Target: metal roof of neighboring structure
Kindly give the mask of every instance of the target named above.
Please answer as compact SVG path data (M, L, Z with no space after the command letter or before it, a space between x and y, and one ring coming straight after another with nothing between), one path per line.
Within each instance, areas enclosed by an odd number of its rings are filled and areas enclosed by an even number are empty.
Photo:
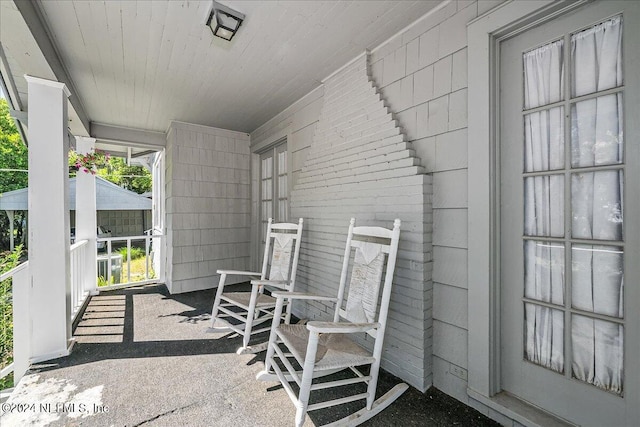
M136 193L120 187L100 177L96 177L96 208L98 211L111 210L152 210L152 200ZM4 193L0 193L0 210L28 210L28 188L24 188ZM69 178L69 205L71 210L75 210L76 194L76 178Z

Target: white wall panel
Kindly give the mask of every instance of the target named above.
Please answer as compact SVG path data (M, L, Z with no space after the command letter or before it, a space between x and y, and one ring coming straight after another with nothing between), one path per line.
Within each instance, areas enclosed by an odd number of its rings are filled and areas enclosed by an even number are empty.
M394 372L404 370L407 378L422 378L423 384L433 382L436 387L467 403L466 387L467 345L466 321L467 255L467 191L466 182L468 159L467 106L467 23L502 1L457 1L453 0L372 51L370 58L370 74L406 136L423 172L433 172L434 211L431 215L430 183L415 187L398 184L409 177L390 178L380 192L391 191L397 199L375 205L369 199L377 181L368 180L367 174L361 172L349 178L345 174L329 180L331 174L347 173L336 163L346 156L342 153L344 140L336 129L317 129L311 139L307 134L303 139L309 142L305 166L297 175L299 183L292 201L296 206L291 210L311 219L305 223L306 246L301 257L301 272L312 290L324 290L319 283L336 277L343 243L341 234L333 232L355 211L359 220L388 221L396 214L416 223L422 222L422 229L414 227L402 253L406 259L399 273L396 304L411 306L408 299L417 299L422 305L422 319L397 313L390 315L399 326L390 331L394 341L404 342L409 355L416 345L416 331L423 329L423 357L419 369L417 359L387 356L387 366ZM251 135L252 146L258 146L271 135L294 123L296 114L313 100L346 97L345 93L326 93L323 98L315 93L291 106ZM412 266L419 245L423 245L424 281L419 284ZM319 111L333 119L343 117L341 125L354 119L348 111L333 106L333 111ZM409 188L421 188L414 201L422 207L405 203L400 191ZM326 314L326 306L317 305L300 314L320 317ZM351 89L355 82L345 75L344 89ZM315 140L326 137L328 148L322 149ZM410 103L408 99L411 78L413 85ZM348 97L355 102L357 94L349 93ZM430 258L433 249L433 267L427 262ZM434 285L430 283L432 269Z
M166 184L168 189L166 206L168 211L167 224L169 258L168 287L173 294L215 287L218 283L217 270L222 268L244 270L249 268L250 197L249 178L250 173L249 138L247 134L177 122L173 122L169 132L167 147L167 159ZM230 277L231 283L239 278Z
M349 218L355 217L358 224L373 224L389 227L396 216L402 220L400 249L390 313L388 338L383 367L423 390L431 384L431 360L430 325L431 297L431 199L431 182L415 154L390 110L405 108L414 104L413 76L405 77L406 53L391 51L392 65L382 71L396 88L394 100L380 97L368 76L367 56L363 56L325 81L322 104L313 133L292 130L291 139L299 147L304 139L308 144L304 151L304 162L291 195L291 216L306 219L300 259L299 276L300 290L327 294L336 293ZM300 316L312 319L328 319L333 311L323 304L298 304L293 310ZM284 123L299 123L298 117L306 114L304 108L291 110L290 119L280 118L272 122L273 129L281 128ZM275 134L275 130L261 129L252 137L252 146L260 147L268 134ZM302 157L299 149L295 154L295 168Z

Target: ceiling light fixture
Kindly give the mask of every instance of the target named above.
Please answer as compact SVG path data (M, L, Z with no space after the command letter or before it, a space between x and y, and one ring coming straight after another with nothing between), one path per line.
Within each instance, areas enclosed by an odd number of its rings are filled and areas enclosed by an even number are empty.
M234 36L245 18L245 15L215 1L213 1L211 10L209 13L206 24L211 30L214 35L228 41L230 41Z

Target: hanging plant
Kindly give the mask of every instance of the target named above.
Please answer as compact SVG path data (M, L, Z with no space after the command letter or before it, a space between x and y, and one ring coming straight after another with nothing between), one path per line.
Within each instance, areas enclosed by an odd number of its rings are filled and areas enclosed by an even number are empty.
M73 150L71 150L69 154L69 163L71 168L77 171L81 170L86 173L90 173L94 176L98 168L106 166L106 165L110 158L109 154L100 150L93 150L85 154L80 154Z

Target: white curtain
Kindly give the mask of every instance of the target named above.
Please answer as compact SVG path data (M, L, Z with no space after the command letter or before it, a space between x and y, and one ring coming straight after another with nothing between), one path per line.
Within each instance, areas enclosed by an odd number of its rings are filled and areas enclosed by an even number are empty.
M524 178L524 234L529 236L564 237L564 185L568 185L561 174L554 175L553 171L565 168L564 111L561 106L525 115L524 172L550 171L548 175ZM573 173L571 177L571 238L622 241L622 209L623 173L613 169L593 172ZM622 94L611 94L575 103L571 109L571 164L573 168L595 166L614 165L622 163ZM572 262L572 286L571 305L575 308L622 318L623 294L622 249L614 246L575 245L571 246ZM571 321L572 371L574 377L614 392L622 391L623 327L615 323L573 314ZM616 18L571 36L572 96L581 96L622 85L621 44L621 17ZM525 296L532 299L564 306L565 245L529 240L524 245ZM563 44L560 40L523 54L525 110L563 100ZM564 370L564 316L562 311L528 303L525 307L525 354L527 359L560 372Z
M574 167L600 166L618 164L623 161L622 94L611 94L576 103L572 109L571 150L571 162ZM575 244L572 248L572 305L576 308L616 317L623 316L623 255L620 247ZM577 173L572 176L572 233L574 238L622 241L622 214L623 174L615 169L595 172ZM572 321L573 375L577 378L617 393L622 392L623 354L623 327L615 323L594 319L584 316L574 316ZM606 22L572 36L571 43L573 71L572 93L577 97L622 85L622 17L616 17Z
M528 360L559 372L564 372L564 317L562 311L548 308L543 306L527 303L525 307L525 352ZM564 281L564 245L541 242L525 241L525 297L561 305L563 304Z
M524 118L525 142L524 151L524 172L564 169L564 108L558 107L528 114ZM526 236L564 236L564 175L548 175L524 178L525 215L524 232ZM563 41L559 40L523 54L524 70L524 109L530 109L563 100ZM524 293L527 298L564 305L564 246L536 241L524 241L525 278ZM564 325L563 312L534 304L525 304L525 355L528 360L559 372L564 371Z

